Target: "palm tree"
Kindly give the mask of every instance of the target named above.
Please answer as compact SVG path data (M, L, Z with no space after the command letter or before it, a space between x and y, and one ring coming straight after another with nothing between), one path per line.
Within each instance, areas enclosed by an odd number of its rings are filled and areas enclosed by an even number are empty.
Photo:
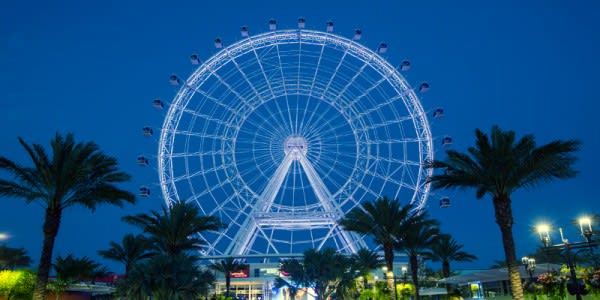
M203 273L195 265L197 258L183 253L173 255L167 254L161 254L155 255L143 262L139 262L132 267L130 275L121 282L118 287L119 294L125 295L128 299L143 300L150 296L154 299L163 299L176 300L197 299L205 289L207 283L203 280L208 280Z
M142 235L127 234L123 237L122 246L113 241L110 242L110 248L106 250L99 250L98 254L107 259L122 262L125 266L125 275L127 276L133 265L140 260L153 256L155 253L149 251L152 244L147 238Z
M395 236L397 233L402 231L403 227L406 223L412 222L413 218L418 218L418 215L411 212L412 207L410 204L403 207L397 199L392 200L384 196L372 202L367 202L362 205L351 210L338 222L344 230L352 231L362 234L371 235L376 243L382 246L384 253L384 259L387 267L390 271L393 267Z
M419 289L418 270L419 266L418 257L430 257L431 255L430 248L436 243L440 236L440 233L438 228L439 222L430 218L426 212L422 212L420 215L421 219L416 222L408 223L404 230L396 234L397 243L395 244L395 248L399 250L404 251L408 258L410 266L412 281L415 288L415 299L419 300Z
M208 266L211 269L223 273L225 277L226 283L226 297L229 297L230 292L231 274L233 272L237 272L249 267L248 265L237 260L232 257L228 257L218 262L214 263Z
M490 137L476 128L476 146L468 148L467 153L462 153L452 150L447 150L447 158L442 161L434 161L431 167L444 169L445 173L432 176L430 180L434 188L472 188L476 190L476 197L479 199L488 194L492 196L496 220L501 232L505 256L509 271L509 277L514 298L520 300L524 299L512 231L513 219L511 200L512 193L518 189L536 186L543 182L574 177L577 172L572 168L576 158L572 155L580 148L580 142L573 140L562 141L557 140L541 146L537 146L533 135L526 135L516 141L515 131L503 131L497 126L492 126Z
M222 226L220 220L213 216L201 216L199 209L195 204L181 201L174 201L169 208L163 206L161 212L152 210L150 214L143 213L133 216L127 216L123 217L124 221L137 226L141 228L144 232L149 234L149 239L157 250L163 253L174 255L190 250L200 250L204 242L195 234L205 231L212 231L219 230Z
M215 275L212 271L207 269L202 269L204 270L201 270L198 276L198 280L200 281L199 293L204 295L204 299L208 299L208 294L210 290L211 286L213 286L216 280L216 276Z
M393 270L394 250L394 246L397 241L396 236L401 232L406 231L406 227L412 223L425 221L421 215L412 211L413 207L410 203L403 207L398 199L391 200L384 196L372 202L368 202L351 210L338 222L344 230L351 231L372 236L375 242L383 247L385 263L388 270ZM393 284L393 279L392 277L389 284Z
M382 265L381 259L378 253L369 249L365 248L361 248L354 254L351 257L359 276L363 277L363 289L366 289L368 284L367 280L368 275L374 270L378 268Z
M18 267L28 267L31 263L31 258L27 255L27 251L23 248L15 248L9 247L5 244L0 246L0 270L8 269L13 270Z
M57 133L50 143L53 157L49 157L42 145L38 144L29 145L20 137L19 141L33 162L33 167L22 166L4 157L0 157L0 169L14 176L12 180L0 179L0 196L23 198L27 203L38 202L45 210L45 216L43 226L44 237L33 300L43 300L46 293L46 286L51 265L53 248L58 233L63 212L67 208L74 206L83 206L93 211L100 204L107 204L122 206L124 202L135 203L135 198L133 194L119 188L115 184L124 182L130 179L129 175L118 170L116 158L105 155L94 142L76 143L73 134L68 134L64 137Z
M437 240L431 247L431 260L437 262L439 261L442 262L442 273L443 277L449 277L451 273L450 270L450 261L465 262L469 262L473 261L477 259L477 257L471 254L461 250L464 246L459 244L456 240L449 235L441 235Z
M70 254L65 257L59 255L55 260L53 266L56 272L57 279L70 283L89 280L92 281L96 278L107 276L109 273L105 267L85 256L80 258L75 257Z

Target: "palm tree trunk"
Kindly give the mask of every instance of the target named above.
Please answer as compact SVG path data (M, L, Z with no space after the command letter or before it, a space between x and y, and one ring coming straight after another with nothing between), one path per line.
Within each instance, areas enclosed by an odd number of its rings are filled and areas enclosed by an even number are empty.
M442 269L443 277L445 278L450 277L450 264L448 260L444 260L442 263Z
M42 249L33 296L32 300L45 300L47 283L52 261L53 250L56 237L59 229L61 218L61 212L60 208L52 208L48 207L45 214L45 218L43 226L44 237Z
M418 271L418 263L417 256L415 255L410 255L409 259L411 268L411 274L412 280L415 290L415 300L419 300L420 298L419 292Z
M226 297L229 297L230 293L230 287L231 277L229 276L229 272L227 272L225 277L226 281Z
M493 200L495 211L496 221L499 226L501 231L506 261L508 267L509 277L513 299L520 300L524 300L521 278L518 268L518 263L516 257L516 251L512 231L513 219L511 205L511 199L507 196L495 196Z
M393 263L394 257L393 248L393 244L389 243L391 244L384 244L383 247L384 253L384 257L386 264L387 269L391 271L393 271ZM393 281L391 284L389 279L388 277L387 283L392 295L392 300L396 300L396 296L394 292Z

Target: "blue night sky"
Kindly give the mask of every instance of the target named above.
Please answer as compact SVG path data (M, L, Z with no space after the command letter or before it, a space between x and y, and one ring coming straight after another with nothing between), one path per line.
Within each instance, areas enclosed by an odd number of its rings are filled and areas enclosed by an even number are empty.
M153 98L171 99L178 90L167 82L172 72L185 77L193 71L188 55L197 52L204 61L216 52L212 41L219 35L227 45L239 39L239 27L246 24L253 33L266 31L269 18L277 19L279 28L295 28L298 16L306 17L307 28L323 30L326 20L335 21L335 33L350 37L355 27L363 30L361 43L373 49L383 40L390 46L386 57L394 66L408 58L414 65L405 77L413 86L425 80L433 87L421 100L426 111L442 105L447 115L431 124L436 141L447 134L454 138L454 149L463 150L474 143L474 128L481 128L487 132L494 123L521 134L533 133L540 144L556 139L580 139L584 144L576 167L581 171L575 179L547 184L513 194L514 232L518 256L534 252L538 242L530 227L543 219L556 225L568 227L567 236L573 240L579 239L569 221L584 213L600 212L595 176L600 162L597 153L600 146L596 116L600 112L598 83L600 79L600 3L596 1L359 1L238 1L38 1L3 1L0 5L0 77L0 154L24 164L29 162L17 139L19 135L30 143L40 143L46 146L55 132L74 132L79 141L95 140L105 152L118 158L122 169L134 177L125 187L135 192L141 184L153 186L156 192L149 198L140 198L137 205L123 208L101 207L93 214L81 208L73 208L65 213L55 248L55 254L85 256L100 260L95 251L107 247L110 240L120 241L122 236L137 229L120 221L121 216L160 208L163 203L158 194L156 169L137 167L135 159L138 154L155 155L158 139L142 137L141 128L146 125L159 128L165 115L150 105ZM442 230L451 234L480 260L472 263L456 264L457 268L485 268L504 256L490 198L476 200L473 191L433 191L428 206L430 213L442 222ZM0 202L0 232L10 233L9 246L26 248L37 264L41 247L43 210L36 204L26 206L22 200L3 198ZM440 209L436 201L442 196L452 197L452 207ZM123 272L119 264L103 261L112 271ZM436 158L445 156L442 147L436 142Z

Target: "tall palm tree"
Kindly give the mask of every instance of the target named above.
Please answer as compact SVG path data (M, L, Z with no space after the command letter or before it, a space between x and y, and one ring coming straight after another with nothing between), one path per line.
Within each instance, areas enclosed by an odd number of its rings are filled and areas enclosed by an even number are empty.
M432 176L430 180L435 188L472 188L476 190L476 197L480 199L487 194L491 195L495 211L495 218L501 232L505 256L509 271L509 277L514 299L523 300L523 293L512 231L513 219L511 200L512 193L518 189L536 186L543 182L574 177L577 172L572 168L577 158L572 154L580 148L580 142L573 140L562 141L556 140L541 146L537 146L533 135L526 135L517 140L515 131L504 131L497 126L492 126L490 137L476 128L476 143L474 147L469 147L466 154L452 150L447 150L447 158L442 161L434 161L431 167L445 169L445 173Z
M367 202L362 205L351 210L338 222L344 230L351 231L372 236L375 242L383 247L384 255L384 259L387 267L390 271L393 266L394 254L393 252L396 239L395 235L403 230L403 226L419 218L419 216L411 212L412 206L409 204L403 207L398 199L390 199L384 196L371 202Z
M28 267L31 263L31 258L27 255L27 251L23 248L17 248L9 247L5 244L0 245L0 270L8 269L13 270L17 267Z
M223 273L225 277L226 283L226 297L229 297L230 292L231 276L231 272L237 272L245 268L248 268L248 265L232 257L226 257L226 258L218 262L213 263L207 267L211 269Z
M413 206L409 204L402 206L399 200L395 199L392 200L384 196L371 202L367 202L362 205L351 210L338 222L344 230L370 235L376 243L383 247L385 263L388 270L393 270L394 250L394 246L396 242L396 235L401 232L405 231L407 226L412 223L425 221L421 215L412 211ZM393 278L391 278L390 284L393 284Z
M433 219L430 219L426 212L422 212L420 215L421 219L416 222L408 223L404 230L396 234L396 241L395 248L404 252L408 256L412 281L415 288L415 299L419 300L419 288L418 271L419 265L418 260L418 256L430 258L431 254L430 248L436 243L440 236L440 233L438 228L439 222Z
M222 225L219 219L213 216L202 216L198 207L194 204L181 201L174 201L169 208L163 206L160 212L152 210L149 215L144 213L133 216L127 216L123 217L124 221L139 227L145 232L149 234L149 239L157 250L163 253L174 255L187 251L200 249L204 242L195 234L205 231L215 231L221 229Z
M43 227L44 236L33 300L44 300L47 282L52 260L52 254L56 237L58 233L63 212L67 208L74 206L82 206L94 211L99 204L107 204L122 206L124 202L135 203L135 196L131 193L119 188L115 185L129 180L131 176L117 169L117 160L103 153L94 142L76 143L73 134L68 134L64 137L57 133L50 143L52 154L50 158L41 144L28 145L22 138L18 139L33 163L33 167L25 167L4 157L0 157L0 169L13 175L14 179L0 179L0 196L23 198L27 203L36 202L46 209Z
M449 277L451 272L450 271L450 261L465 262L475 261L477 257L467 252L461 250L463 247L463 245L459 244L456 240L449 235L441 235L437 240L431 247L431 261L442 262L442 273L443 277Z
M126 234L123 238L121 245L113 241L110 242L110 248L105 250L99 250L98 254L107 259L115 261L122 262L125 266L125 275L127 276L133 265L140 260L150 257L156 254L156 253L149 251L152 245L149 239L141 235Z

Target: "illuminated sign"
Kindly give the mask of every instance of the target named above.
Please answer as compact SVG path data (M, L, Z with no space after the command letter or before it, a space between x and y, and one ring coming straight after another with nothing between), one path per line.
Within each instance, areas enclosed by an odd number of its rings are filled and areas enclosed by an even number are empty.
M234 272L230 272L230 277L233 278L248 278L249 276L249 267L247 264L245 267L239 270Z

